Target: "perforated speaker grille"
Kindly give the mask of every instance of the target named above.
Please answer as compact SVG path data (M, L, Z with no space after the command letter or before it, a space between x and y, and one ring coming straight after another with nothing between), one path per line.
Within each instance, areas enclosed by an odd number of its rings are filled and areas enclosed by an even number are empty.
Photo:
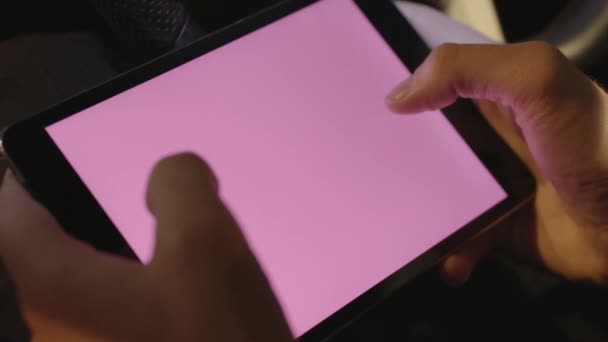
M175 43L187 22L188 18L185 8L179 0L90 0L93 5L104 18L110 27L124 44L133 49L142 49L150 51L161 50L171 48Z

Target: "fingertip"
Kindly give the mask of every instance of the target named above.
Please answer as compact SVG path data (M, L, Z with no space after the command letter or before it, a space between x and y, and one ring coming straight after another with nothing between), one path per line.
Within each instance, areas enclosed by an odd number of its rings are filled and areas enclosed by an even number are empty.
M190 152L186 152L170 156L159 161L153 169L149 180L147 194L146 198L149 209L154 213L162 205L173 203L176 205L186 205L199 202L201 198L217 197L218 189L218 183L215 176L206 162L196 154Z
M444 260L440 267L440 275L443 281L448 285L457 287L465 284L469 281L472 271L473 266L464 258L458 255L453 255Z
M385 104L392 113L400 115L407 114L411 114L408 112L403 110L401 107L400 103L396 102L392 99L390 97L386 97L385 100Z
M172 172L177 169L181 171L186 170L198 170L206 173L209 172L209 168L206 162L196 154L192 152L183 152L181 153L175 154L164 158L159 161L154 168L154 172L159 173L163 173Z
M407 101L409 97L413 91L413 77L410 77L401 83L390 92L385 99L385 103L390 110L395 113L400 114L412 114L407 105Z

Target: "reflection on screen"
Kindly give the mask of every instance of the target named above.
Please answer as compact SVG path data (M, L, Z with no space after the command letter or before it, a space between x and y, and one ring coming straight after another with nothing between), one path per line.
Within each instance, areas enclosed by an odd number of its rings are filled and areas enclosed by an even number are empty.
M351 0L324 0L165 74L46 128L48 132L140 259L149 262L153 252L155 225L144 204L146 183L152 167L161 158L181 151L193 151L207 159L221 182L222 194L241 224L247 238L267 274L295 333L299 336L507 196L440 112L404 117L389 113L382 101L391 88L410 74Z

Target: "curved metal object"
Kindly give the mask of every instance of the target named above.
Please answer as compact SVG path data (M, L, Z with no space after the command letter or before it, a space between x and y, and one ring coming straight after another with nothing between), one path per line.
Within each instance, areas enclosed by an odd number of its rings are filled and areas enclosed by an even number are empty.
M183 32L188 20L187 11L180 0L89 0L106 21L117 36L126 47L137 52L153 53L169 49L173 47Z
M572 1L565 11L542 33L534 38L547 41L558 47L567 57L578 65L584 67L589 67L608 52L608 1L604 0L581 0L577 1Z
M551 43L560 49L568 58L581 67L586 68L591 66L608 53L608 0L571 0L558 17L539 34L530 36L528 40L543 40ZM441 9L456 20L468 25L497 41L503 41L500 30L501 24L495 11L492 0L413 0Z

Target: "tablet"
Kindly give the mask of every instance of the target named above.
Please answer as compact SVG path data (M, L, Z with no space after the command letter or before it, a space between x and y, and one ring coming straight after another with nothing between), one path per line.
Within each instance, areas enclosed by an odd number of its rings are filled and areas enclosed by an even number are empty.
M449 252L532 198L533 180L526 169L469 102L461 102L445 110L410 116L395 116L384 105L384 96L400 81L407 78L428 53L428 49L389 0L288 0L177 52L173 52L30 119L9 128L3 135L3 144L17 176L37 199L49 208L69 233L101 250L127 255L148 263L154 248L154 222L144 203L147 180L155 163L164 157L189 150L205 158L220 180L221 195L240 223L246 237L282 305L294 334L304 341L322 340L420 273L438 263Z

